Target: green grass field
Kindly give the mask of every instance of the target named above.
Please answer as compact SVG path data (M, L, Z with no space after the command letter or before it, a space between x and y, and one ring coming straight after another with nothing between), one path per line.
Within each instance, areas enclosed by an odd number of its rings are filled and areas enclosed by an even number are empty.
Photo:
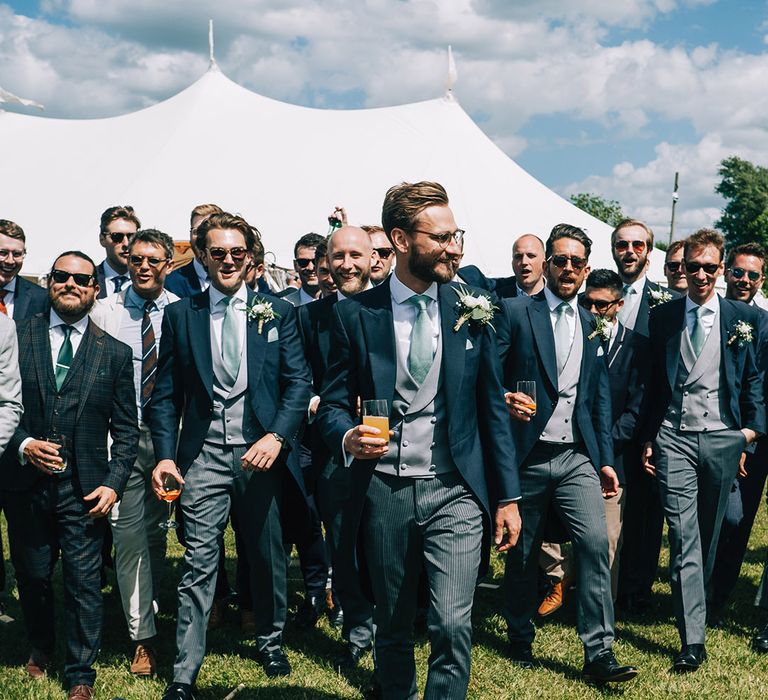
M533 650L542 665L534 671L520 671L505 660L505 629L499 610L499 590L479 589L476 601L472 677L468 696L475 699L538 698L594 698L619 695L628 698L719 698L725 700L768 697L768 657L750 651L749 642L754 629L767 621L752 604L766 554L767 521L764 506L752 534L751 544L725 627L708 633L709 660L698 673L681 677L669 673L671 656L680 644L673 623L666 571L662 571L654 588L656 600L651 610L641 617L618 621L615 650L620 661L637 665L642 675L626 685L601 689L584 684L580 679L583 651L574 630L575 612L572 598L562 609L539 628ZM208 654L199 677L197 697L203 700L221 700L242 682L245 686L236 696L237 700L262 699L292 700L334 698L362 698L371 681L373 666L369 655L356 673L344 678L332 670L330 662L340 645L339 633L322 620L316 629L306 634L296 631L289 620L284 641L294 670L290 678L270 681L254 659L254 642L241 637L237 610L230 610L227 626L208 635ZM97 697L103 699L147 700L159 698L170 676L174 650L175 583L182 550L172 534L159 622L160 679L134 679L128 672L130 645L113 579L105 594L105 620L103 644L98 662ZM60 700L67 697L57 673L38 683L28 679L23 668L28 651L11 572L10 596L6 608L17 622L0 626L0 700ZM423 689L429 647L423 636L417 641L418 678ZM297 568L291 568L290 603L293 614L302 597ZM495 558L489 583L500 578L503 562ZM233 536L228 530L227 552L234 554ZM60 671L63 649L60 643L56 658ZM234 569L234 558L227 563Z

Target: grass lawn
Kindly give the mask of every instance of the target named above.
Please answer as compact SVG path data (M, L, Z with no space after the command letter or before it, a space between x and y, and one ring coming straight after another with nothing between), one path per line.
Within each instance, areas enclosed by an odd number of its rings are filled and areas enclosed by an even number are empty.
M725 700L768 697L768 659L751 651L748 644L754 629L767 621L752 605L766 553L767 520L764 506L754 528L750 547L724 630L709 631L707 642L709 660L698 673L681 677L669 673L671 658L680 642L673 622L666 570L662 571L654 587L655 604L645 616L617 621L616 652L620 662L636 664L642 674L629 684L601 689L584 684L579 676L583 660L581 646L574 630L575 608L573 599L539 628L533 650L542 665L534 671L520 671L505 660L505 626L498 612L500 591L480 588L475 605L475 633L469 698L594 698L619 695L628 698L718 698ZM284 641L294 670L290 678L269 681L254 658L254 643L240 635L238 613L231 609L227 626L208 635L209 651L198 680L198 699L221 700L240 684L246 685L236 696L237 700L262 699L285 699L362 698L371 681L372 663L369 654L359 670L347 678L337 675L329 664L340 645L340 635L323 619L315 630L301 634L288 622ZM172 534L159 619L160 679L152 680L134 679L128 672L130 645L113 578L105 594L105 620L103 644L98 660L97 697L101 699L158 700L169 678L174 654L175 583L182 551ZM11 568L10 598L6 607L16 622L0 626L0 700L60 700L66 697L57 674L40 682L29 681L23 668L29 652L23 629ZM423 689L429 647L424 637L417 640L417 658L420 685ZM297 568L291 567L290 614L296 611L302 595ZM500 579L504 561L494 559L491 583ZM58 670L63 657L63 629L59 631ZM227 553L234 555L233 534L228 530ZM234 581L234 558L228 560Z

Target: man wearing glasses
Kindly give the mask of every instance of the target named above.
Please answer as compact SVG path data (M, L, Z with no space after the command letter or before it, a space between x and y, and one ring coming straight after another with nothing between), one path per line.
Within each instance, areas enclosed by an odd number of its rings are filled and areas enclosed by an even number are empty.
M319 233L307 233L298 240L294 247L294 269L299 277L301 285L299 289L290 287L276 295L297 307L315 300L320 297L320 290L315 263L315 252L318 245L325 240Z
M189 700L205 654L207 621L213 604L220 544L232 503L247 552L258 655L268 677L288 675L291 667L281 644L287 609L287 562L281 519L284 479L293 479L296 487L303 491L296 438L310 399L311 382L293 307L284 301L255 294L243 281L259 233L239 216L224 213L211 215L198 227L197 244L212 281L207 291L168 306L164 314L156 380L151 400L150 425L157 464L152 477L154 492L161 498L166 475L183 485L179 503L184 519L186 549L178 591L177 650L172 682L163 695L164 700Z
M104 298L120 292L129 283L128 268L128 243L130 238L140 227L140 222L132 206L113 206L104 211L101 216L99 242L106 252L106 257L97 267L97 279L99 286L98 298Z
M727 501L745 447L766 431L762 379L756 363L756 347L760 326L759 311L745 304L718 297L715 290L716 279L723 273L723 237L715 231L703 228L685 240L684 260L688 282L688 296L661 305L651 313L650 346L651 370L646 399L648 407L641 432L644 468L657 479L669 530L672 599L682 648L673 661L673 669L678 672L696 671L706 659L705 643L706 589L710 581Z
M115 570L129 635L135 647L130 672L139 676L154 675L156 671L155 615L166 542L165 531L158 526L167 513L164 504L156 499L151 488L151 474L156 464L148 424L150 398L156 377L157 353L161 336L161 323L166 306L179 298L164 289L165 278L173 268L174 245L170 235L148 228L133 235L128 246L128 269L131 285L119 293L97 302L91 313L91 319L100 327L132 349L134 385L140 432L139 451L121 500L111 511L110 520L116 553Z
M603 499L618 495L619 481L614 467L609 383L604 349L591 314L577 305L577 293L589 271L588 262L592 242L582 229L566 224L557 224L547 240L545 274L547 282L543 295L502 300L502 310L497 323L498 350L502 361L514 451L520 463L522 533L519 544L508 552L503 587L505 616L508 627L510 660L526 670L535 666L532 649L539 554L548 512L553 509L568 532L579 564L577 583L578 607L577 630L584 649L583 678L599 682L625 682L638 675L635 667L619 665L613 653L614 617L609 564L609 548ZM535 409L531 397L516 390L518 381L535 381L537 392Z
M361 228L368 233L373 250L372 261L370 273L370 281L375 286L383 282L390 275L395 259L394 249L382 227L366 225Z
M673 241L667 250L665 256L664 273L666 277L669 289L684 295L687 291L687 281L683 264L683 252L684 240Z
M60 551L63 566L64 600L63 614L66 646L63 674L71 700L91 700L96 673L94 666L101 640L103 609L100 572L102 543L107 527L106 517L122 493L137 455L138 428L131 351L87 318L98 292L93 260L80 251L69 251L58 256L47 279L51 316L41 315L17 323L24 416L7 449L17 458L3 465L2 477L11 548L27 635L32 648L26 669L31 678L41 678L50 668L55 645L54 591L51 576Z

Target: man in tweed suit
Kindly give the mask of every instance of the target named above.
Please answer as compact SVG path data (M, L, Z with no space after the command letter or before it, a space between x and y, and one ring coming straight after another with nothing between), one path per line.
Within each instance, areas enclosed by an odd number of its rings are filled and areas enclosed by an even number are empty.
M39 677L46 673L54 647L54 597L51 575L60 550L63 564L66 653L64 672L70 700L91 700L96 672L93 667L101 640L102 598L100 587L101 546L107 525L106 516L122 492L137 454L138 429L130 349L90 322L88 314L98 291L93 260L79 251L69 251L56 258L48 280L50 315L39 315L17 324L25 414L8 447L18 458L4 465L0 481L5 491L10 544L27 634L33 649L26 667L30 676ZM112 436L111 455L107 445L108 433Z
M151 400L150 424L157 464L153 474L153 486L159 497L166 475L171 475L184 486L179 502L183 513L187 546L178 590L177 651L172 682L163 696L165 700L188 700L204 658L207 620L213 603L219 548L232 501L247 551L259 658L268 676L288 675L291 669L281 643L287 608L286 574L287 560L281 524L283 479L294 479L297 488L304 488L297 457L296 435L306 414L311 392L311 377L304 358L293 306L278 299L259 297L242 282L258 233L241 217L223 213L212 215L199 226L197 244L211 277L209 290L167 307L163 320L156 385Z
M430 663L424 696L426 700L464 699L469 684L472 604L477 577L487 562L492 522L495 527L495 542L504 551L515 542L520 526L516 500L519 496L516 465L504 403L494 335L490 325L467 321L457 328L457 287L451 284L461 257L464 232L457 228L444 188L435 182L396 185L386 193L382 224L396 251L396 271L381 285L334 305L332 363L326 375L317 416L318 426L337 457L351 461L351 493L342 522L341 550L345 569L354 569L356 549L363 587L373 590L376 662L383 699L418 698L412 634L420 576L424 570L429 590ZM358 424L357 399L387 399L391 434L382 437L377 429ZM491 493L486 473L497 490Z

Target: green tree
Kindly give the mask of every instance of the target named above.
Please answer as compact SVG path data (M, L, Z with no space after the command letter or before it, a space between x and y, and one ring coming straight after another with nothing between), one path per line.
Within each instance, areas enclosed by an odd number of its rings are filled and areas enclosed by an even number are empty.
M722 179L714 191L723 196L727 203L723 210L721 218L715 224L723 233L729 246L754 241L764 245L768 244L768 169L735 156L722 160L718 173Z
M579 193L570 196L571 202L584 211L609 225L614 227L623 220L627 218L623 211L619 202L615 200L607 200L600 196L589 193Z

